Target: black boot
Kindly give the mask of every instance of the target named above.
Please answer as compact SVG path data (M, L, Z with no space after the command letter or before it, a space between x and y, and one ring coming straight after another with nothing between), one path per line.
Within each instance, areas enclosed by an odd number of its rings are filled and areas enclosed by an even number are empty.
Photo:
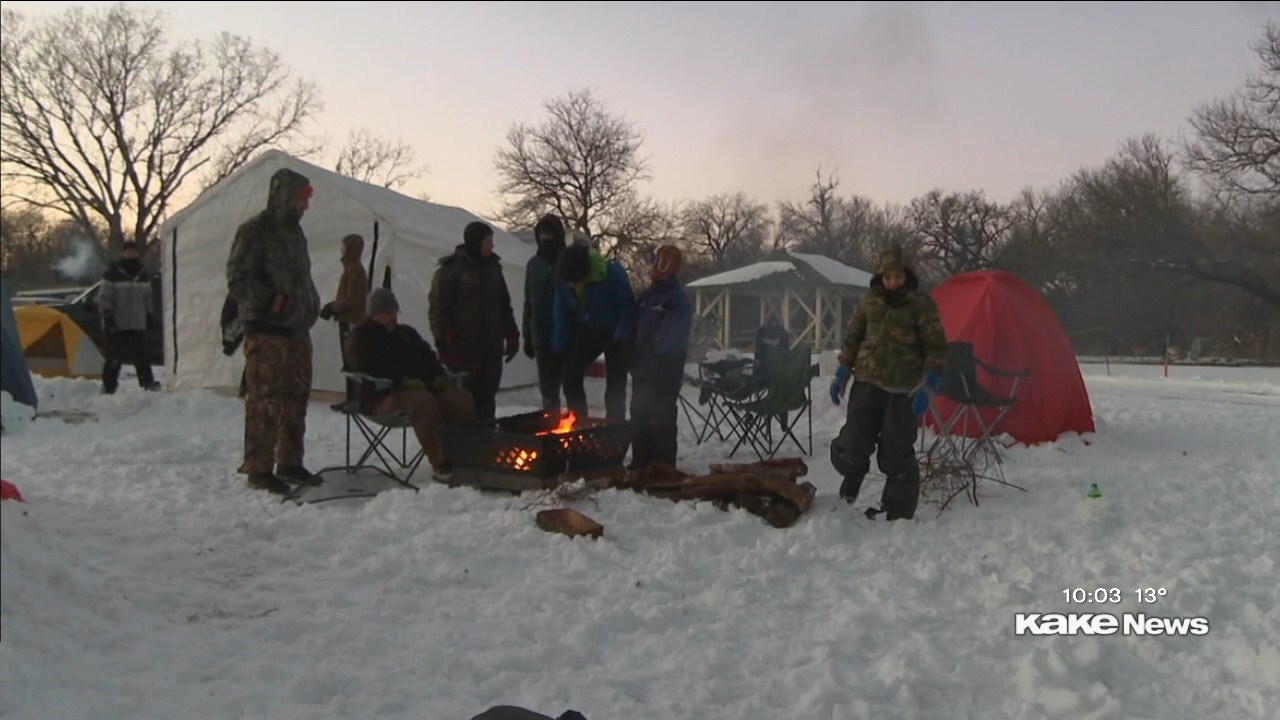
M291 489L289 485L271 473L249 473L247 481L250 487L265 490L274 494L283 495L288 495Z
M846 477L843 481L839 490L839 497L849 504L853 504L857 499L862 483L862 479L855 479L852 477Z
M313 474L304 467L300 465L287 466L285 465L278 465L276 469L276 475L280 480L298 485L315 486L320 485L322 481L320 477Z

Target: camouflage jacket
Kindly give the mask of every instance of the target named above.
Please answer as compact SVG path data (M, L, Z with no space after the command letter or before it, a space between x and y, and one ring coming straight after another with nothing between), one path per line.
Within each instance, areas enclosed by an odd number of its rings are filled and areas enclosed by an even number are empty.
M246 332L266 332L276 334L296 334L308 331L317 321L320 303L319 294L313 282L306 238L300 225L300 217L294 207L294 199L300 189L309 184L306 177L283 168L272 176L267 208L244 223L237 229L226 267L229 293L236 301ZM277 293L287 296L292 306L291 311L282 315L272 314L272 300Z
M909 275L904 291L892 304L886 300L884 289L877 274L872 283L872 290L860 302L844 337L840 363L852 366L854 379L889 389L899 390L912 388L920 382L926 369L944 373L947 340L936 305L929 295L917 291L914 275Z

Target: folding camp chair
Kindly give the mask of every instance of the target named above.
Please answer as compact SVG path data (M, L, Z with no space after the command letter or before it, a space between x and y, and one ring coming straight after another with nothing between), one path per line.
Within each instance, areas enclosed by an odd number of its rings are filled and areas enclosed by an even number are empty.
M753 374L754 360L750 358L727 358L719 360L699 362L697 378L686 377L685 382L699 391L696 405L681 394L678 399L687 419L695 433L696 442L700 444L714 435L721 440L727 440L735 434L732 430L734 422L726 404L735 401L745 401L760 394L765 386L765 380Z
M732 422L732 429L739 437L730 454L731 458L743 444L750 445L760 459L773 458L789 437L804 455L812 455L812 421L811 382L818 372L818 366L814 364L808 346L802 345L794 348L778 347L769 352L766 380L762 392L747 400L726 400L726 407ZM795 432L802 415L808 419L808 447L800 441ZM776 438L773 427L775 419L779 428Z
M414 455L409 454L409 434L413 427L406 412L400 411L383 414L371 414L362 411L358 397L358 391L362 386L376 392L391 388L391 380L356 372L343 372L348 381L345 401L336 408L346 416L345 465L326 468L317 473L322 476L327 473L341 471L351 475L368 468L416 492L420 489L409 481L425 457L424 451L420 447ZM365 439L365 446L357 460L352 464L353 436L353 425ZM393 447L388 441L390 435L397 429L400 433L399 448ZM378 464L370 462L375 457Z
M916 391L929 393L929 414L937 428L937 434L925 448L925 435L921 434L921 451L926 465L952 475L963 474L970 479L964 488L976 502L976 479L986 479L1018 488L1005 480L1003 472L1003 453L994 438L998 436L1000 423L1009 410L1016 403L1018 385L1030 372L1001 370L983 362L975 356L972 344L965 342L950 342L947 349L947 370L936 396L924 385ZM1007 396L996 396L978 380L977 372L980 367L992 378L1013 379ZM949 414L944 413L937 401L939 396L955 404Z

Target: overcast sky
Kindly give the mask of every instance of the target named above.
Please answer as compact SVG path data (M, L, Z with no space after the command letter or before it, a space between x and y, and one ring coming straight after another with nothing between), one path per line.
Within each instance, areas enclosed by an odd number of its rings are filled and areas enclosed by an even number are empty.
M402 190L490 215L500 204L492 161L513 122L540 123L545 100L590 87L614 114L633 122L641 134L653 179L645 189L662 200L695 199L738 190L767 203L803 199L818 167L838 173L843 194L861 194L879 202L905 202L933 188L985 191L992 200L1008 201L1023 187L1052 187L1079 168L1104 162L1123 139L1149 132L1175 140L1189 131L1187 119L1198 104L1231 93L1258 63L1249 45L1260 37L1265 20L1280 21L1280 2L1160 3L524 3L133 3L165 8L176 40L204 39L221 30L242 34L281 53L294 72L318 83L326 107L316 127L339 144L355 126L409 142L430 171ZM2 6L35 16L79 3L2 2Z

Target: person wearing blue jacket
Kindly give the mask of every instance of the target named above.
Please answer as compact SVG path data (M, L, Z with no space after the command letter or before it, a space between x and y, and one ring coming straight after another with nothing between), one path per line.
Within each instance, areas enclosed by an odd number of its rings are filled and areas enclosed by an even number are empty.
M675 467L677 451L677 403L682 383L692 321L692 308L687 295L677 278L683 259L681 250L671 244L658 249L650 274L651 284L638 297L632 337L632 379L631 416L634 431L630 469L640 469L655 463L663 463Z
M584 384L587 369L603 353L606 363L606 384L605 397L606 419L611 422L625 421L628 366L627 334L634 309L635 298L625 270L617 261L606 260L598 250L576 243L561 251L556 272L563 283L557 286L554 302L553 353L563 358L563 388L567 408L580 418L589 416Z

